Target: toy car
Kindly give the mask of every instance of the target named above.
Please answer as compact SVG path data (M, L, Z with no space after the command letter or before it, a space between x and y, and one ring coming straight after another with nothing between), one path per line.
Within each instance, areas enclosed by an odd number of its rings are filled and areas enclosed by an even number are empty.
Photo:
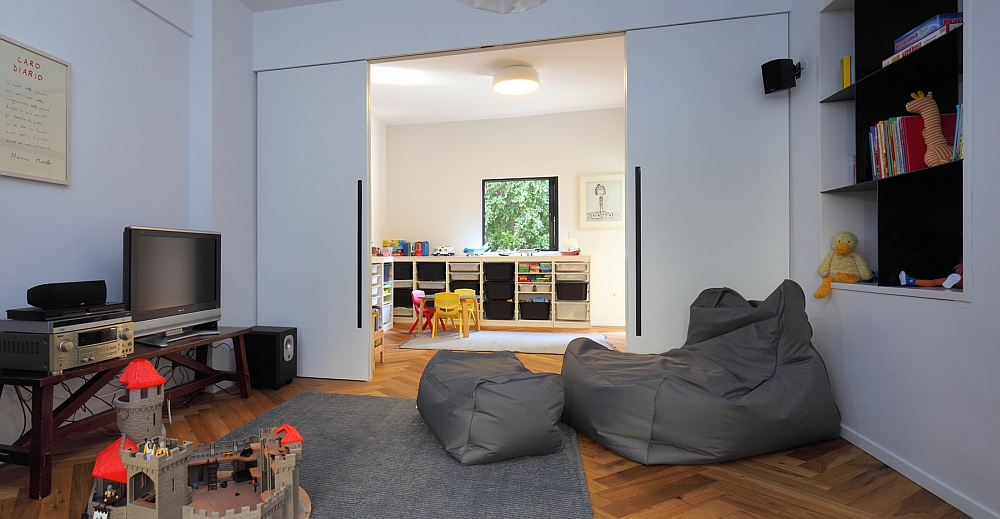
M456 253L453 247L444 246L440 246L435 248L432 255L437 256L452 256Z

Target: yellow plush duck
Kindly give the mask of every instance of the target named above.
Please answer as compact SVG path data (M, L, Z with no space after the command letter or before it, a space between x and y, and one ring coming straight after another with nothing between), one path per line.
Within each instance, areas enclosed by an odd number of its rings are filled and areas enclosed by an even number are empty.
M862 257L854 252L858 244L858 237L849 231L842 231L835 234L832 239L833 250L823 259L816 272L824 279L813 295L817 298L823 298L831 294L831 283L835 281L845 283L855 283L860 280L870 280L873 274Z

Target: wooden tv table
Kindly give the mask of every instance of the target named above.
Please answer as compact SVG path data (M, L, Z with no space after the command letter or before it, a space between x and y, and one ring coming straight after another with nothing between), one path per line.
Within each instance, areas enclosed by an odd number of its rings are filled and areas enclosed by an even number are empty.
M91 430L116 423L116 409L110 409L71 423L64 423L110 382L118 376L126 365L136 359L164 358L177 366L188 367L197 373L195 380L165 389L166 398L173 399L224 381L233 381L238 384L242 398L250 398L250 385L243 336L250 332L251 328L219 327L217 335L201 336L178 340L162 348L136 344L134 353L122 359L115 359L65 371L57 376L45 373L13 370L0 370L0 397L6 385L31 387L31 428L11 445L0 444L0 460L30 467L29 498L40 499L51 494L52 466L52 447ZM233 339L236 373L218 371L207 365L210 344L229 338ZM65 380L94 375L55 409L53 404L54 387ZM197 349L195 359L183 353L192 349Z

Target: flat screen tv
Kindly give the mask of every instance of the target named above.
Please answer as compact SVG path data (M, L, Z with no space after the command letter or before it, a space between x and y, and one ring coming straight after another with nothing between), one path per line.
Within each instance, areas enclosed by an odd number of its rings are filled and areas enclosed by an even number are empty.
M130 226L123 230L123 300L133 319L136 342L163 347L175 340L196 335L217 334L217 322L221 317L221 234L212 232L150 228Z

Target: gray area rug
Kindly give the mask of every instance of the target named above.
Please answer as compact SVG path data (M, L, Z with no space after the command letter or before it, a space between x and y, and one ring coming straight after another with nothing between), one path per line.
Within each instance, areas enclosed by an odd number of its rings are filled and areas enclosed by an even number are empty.
M563 423L564 449L553 455L520 458L486 465L462 466L446 452L418 414L414 400L379 397L303 392L259 416L223 438L232 440L255 434L262 428L276 427L286 422L295 426L304 438L301 484L310 496L314 518L591 518L592 510L575 431Z
M607 347L611 348L604 334L566 333L513 331L497 331L493 330L473 331L466 337L459 338L458 332L454 330L438 331L435 338L431 337L429 331L417 335L400 344L399 348L418 349L444 349L460 351L509 351L529 353L564 354L568 343L579 337L586 337Z

